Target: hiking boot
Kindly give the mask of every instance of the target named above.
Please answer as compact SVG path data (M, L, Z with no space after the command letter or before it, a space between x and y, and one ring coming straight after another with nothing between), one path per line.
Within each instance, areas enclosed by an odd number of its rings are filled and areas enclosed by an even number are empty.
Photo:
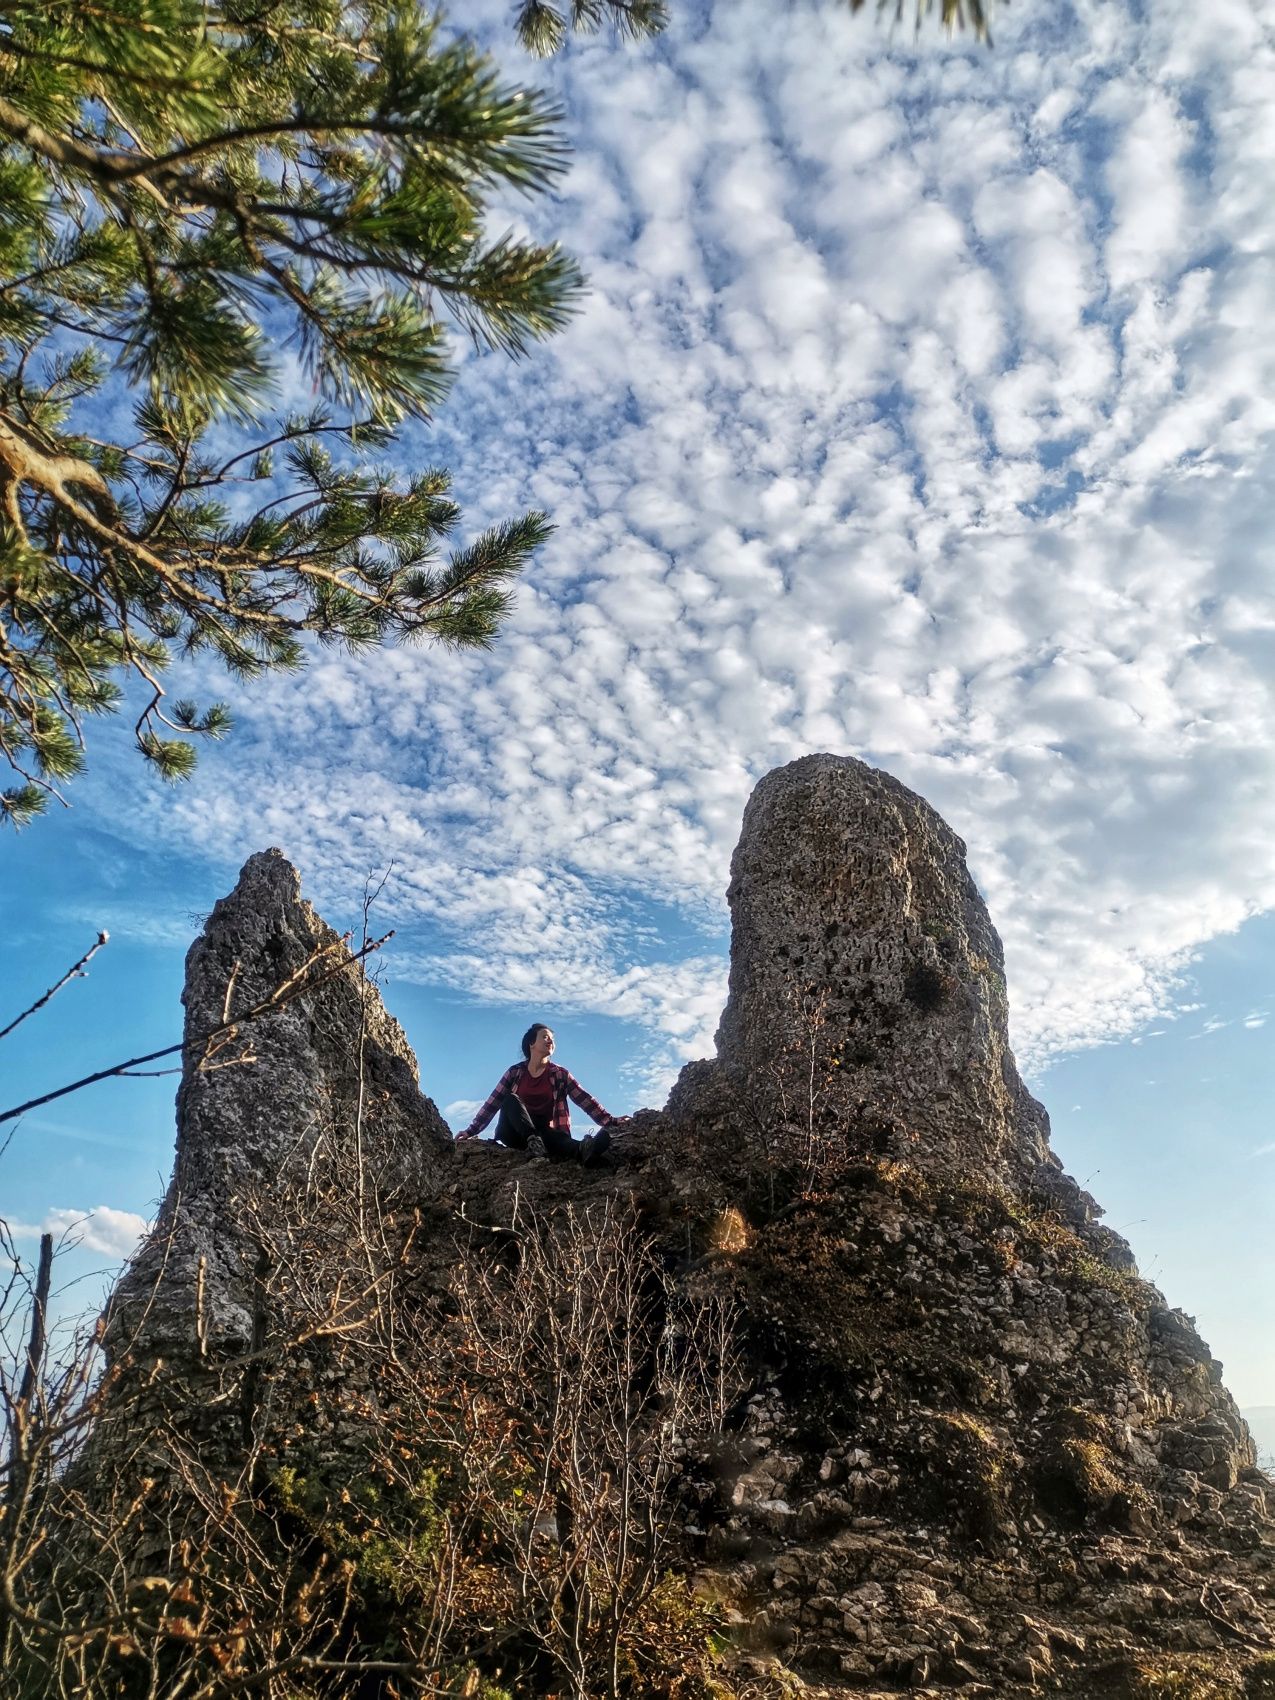
M539 1135L535 1134L528 1137L526 1149L529 1157L533 1159L546 1159L548 1154L544 1141Z
M603 1128L585 1138L581 1143L580 1159L583 1166L592 1166L610 1147L611 1137L608 1129Z

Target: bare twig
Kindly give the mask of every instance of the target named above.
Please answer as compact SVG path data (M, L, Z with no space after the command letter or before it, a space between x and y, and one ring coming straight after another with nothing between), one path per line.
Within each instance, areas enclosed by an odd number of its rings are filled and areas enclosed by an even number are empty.
M213 1046L217 1040L225 1041L239 1028L277 1011L297 997L314 990L380 948L395 935L392 930L313 978L304 979L305 969L313 964L313 958L272 993L247 1011L194 1037L149 1053L130 1058L0 1113L0 1125L34 1109L105 1079L128 1074L142 1065L182 1051L187 1046ZM336 942L345 943L349 934Z
M68 971L38 999L0 1031L0 1039L7 1037L23 1021L46 1005L60 990L74 978L83 977L87 965L96 953L109 942L109 933L103 929L98 935L96 941Z
M361 1226L365 1203L365 1170L363 1144L366 1102L366 1045L369 986L365 968L361 968L359 989L360 997L360 1020L357 1047L358 1087L355 1126L355 1141L357 1176L357 1188ZM362 944L366 948L369 937L369 918L371 909L383 890L393 870L394 864L392 860L373 889L371 872L366 875L362 903ZM366 1238L365 1232L360 1236Z

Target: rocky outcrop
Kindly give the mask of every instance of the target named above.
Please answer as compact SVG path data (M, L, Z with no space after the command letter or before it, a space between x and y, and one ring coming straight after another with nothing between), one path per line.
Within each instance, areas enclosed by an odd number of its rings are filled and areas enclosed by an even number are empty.
M249 858L232 893L218 902L186 960L183 1072L177 1100L177 1139L173 1173L152 1236L130 1266L110 1308L112 1337L145 1357L199 1348L204 1354L246 1351L260 1322L254 1316L259 1250L237 1224L239 1208L250 1197L262 1207L279 1172L328 1144L357 1137L365 1153L368 1184L408 1180L428 1191L434 1171L451 1157L451 1135L435 1106L419 1089L416 1060L397 1021L387 1014L375 985L353 964L348 944L301 899L298 873L278 850L267 850ZM237 1016L242 1025L206 1038Z
M955 836L923 801L890 777L845 758L815 755L767 776L750 803L732 870L733 963L717 1058L686 1069L663 1113L640 1112L603 1169L537 1163L481 1142L452 1149L397 1028L353 973L331 978L252 1029L253 1061L217 1069L192 1042L180 1093L177 1168L160 1229L124 1281L125 1300L148 1293L150 1329L191 1377L220 1358L269 1337L268 1282L250 1276L267 1240L259 1208L251 1242L237 1228L236 1200L258 1195L301 1153L348 1149L357 1126L382 1222L404 1221L396 1291L428 1356L427 1318L463 1260L525 1219L623 1201L683 1289L726 1296L738 1319L743 1382L722 1434L687 1461L678 1563L720 1613L735 1665L825 1694L1107 1695L1125 1700L1258 1700L1275 1692L1275 1526L1247 1432L1192 1321L1137 1275L1130 1252L1048 1150L1046 1116L1021 1085L1008 1044L1002 950ZM257 1001L320 952L342 948L297 895L296 876L275 852L254 858L190 955L186 1001L191 1035L217 1022L227 993ZM348 1399L341 1344L291 1355L248 1425L261 1455L339 1457L350 1422L380 1420L366 1377ZM315 1188L323 1211L340 1207L340 1190Z
M732 925L730 990L717 1038L720 1065L747 1100L773 1106L784 1067L795 1077L812 1062L823 1076L835 1067L840 1088L819 1110L845 1113L861 1107L899 1120L930 1162L970 1173L1030 1173L1047 1155L1048 1122L1042 1107L1024 1091L1010 1050L1002 945L965 864L965 845L927 803L892 777L850 758L813 754L772 772L759 783L746 809L728 888Z

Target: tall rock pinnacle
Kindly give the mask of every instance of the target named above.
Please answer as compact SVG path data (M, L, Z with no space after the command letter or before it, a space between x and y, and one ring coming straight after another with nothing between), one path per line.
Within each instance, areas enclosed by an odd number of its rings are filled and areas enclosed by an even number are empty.
M396 1169L426 1185L431 1168L450 1154L452 1138L434 1104L420 1093L415 1059L398 1022L387 1014L375 986L360 973L342 939L301 898L297 871L277 849L250 856L232 893L218 902L186 959L184 1068L178 1094L175 1166L155 1231L130 1268L114 1307L122 1322L139 1326L150 1349L163 1349L171 1336L189 1345L197 1294L204 1345L243 1350L252 1338L249 1258L233 1227L236 1206L246 1193L267 1187L284 1163L328 1140L349 1140L358 1128L377 1174ZM202 1036L295 984L312 988L211 1046Z
M784 1055L804 1054L820 1073L839 1070L841 1104L867 1103L900 1119L932 1160L960 1169L1032 1169L1046 1156L1047 1117L1022 1086L1009 1048L1002 946L965 863L965 845L925 801L892 777L851 758L818 753L771 772L757 786L745 812L728 891L733 924L729 999L718 1032L719 1061L752 1102L773 1094Z

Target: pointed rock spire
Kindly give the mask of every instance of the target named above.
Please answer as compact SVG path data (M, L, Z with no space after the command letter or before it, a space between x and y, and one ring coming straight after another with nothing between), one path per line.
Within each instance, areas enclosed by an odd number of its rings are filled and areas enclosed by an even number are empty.
M114 1333L140 1330L144 1346L165 1350L172 1339L189 1345L196 1326L204 1348L245 1349L253 1337L251 1255L233 1229L236 1200L247 1191L260 1191L284 1165L323 1141L361 1139L370 1175L410 1175L424 1185L435 1166L451 1158L451 1136L434 1104L419 1089L416 1061L405 1035L341 937L301 898L298 872L276 848L249 857L232 892L217 903L186 961L184 1066L178 1092L175 1167L155 1231L129 1269L116 1297ZM273 1001L279 1007L209 1039L226 1022Z

